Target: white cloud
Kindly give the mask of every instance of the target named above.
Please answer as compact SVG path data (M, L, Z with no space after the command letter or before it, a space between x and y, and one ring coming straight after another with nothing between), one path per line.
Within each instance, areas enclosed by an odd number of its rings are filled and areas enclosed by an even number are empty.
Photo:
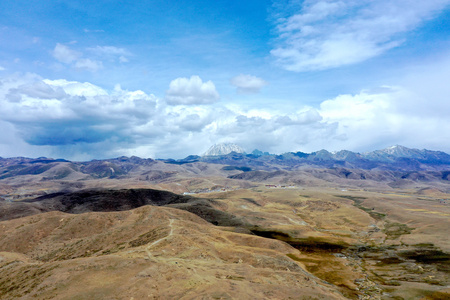
M212 81L203 82L199 76L194 75L189 78L178 78L170 82L169 88L166 92L166 100L168 104L173 105L183 105L206 104L210 104L215 102L219 100L219 95Z
M27 96L29 97L43 99L60 99L65 98L66 94L62 88L58 87L51 86L42 81L36 81L24 84L19 86L15 89L10 89L11 94L14 95L14 94Z
M46 79L42 79L43 82L54 87L58 87L62 88L68 94L72 96L87 97L103 96L107 96L108 92L101 88L97 86L87 82L82 83L75 81L68 81L64 79L52 80Z
M171 128L172 133L177 132L200 132L205 129L205 127L212 123L216 119L220 118L213 109L208 107L186 106L170 106L165 108L165 114L169 116L168 120L165 124L167 128Z
M128 57L132 55L127 49L113 46L95 46L97 47L87 48L88 51L93 54L102 59L107 59L111 61L118 61L122 63L125 63L129 61Z
M129 51L123 48L121 48L113 46L95 46L97 47L88 48L88 50L96 53L102 55L102 54L111 55L130 55Z
M103 68L103 66L102 62L89 59L85 58L80 58L82 59L77 60L74 66L78 69L89 70L87 71L95 72Z
M430 148L446 151L450 150L444 141L450 139L450 133L442 130L448 124L447 115L428 114L421 109L423 99L411 90L404 87L391 87L390 89L374 93L364 91L355 95L341 95L335 98L322 102L319 113L327 123L336 122L338 126L336 134L341 140L336 139L328 144L334 150L347 149L364 151L383 148L395 144L400 144L417 148ZM433 103L441 110L446 110L447 103Z
M81 70L85 70L95 72L103 68L103 65L101 61L99 61L87 58L84 58L82 53L74 50L65 45L57 43L53 51L54 58L61 62L65 64L70 65L77 69Z
M447 119L450 111L450 103L449 99L450 91L450 52L447 51L446 55L440 55L433 58L433 63L425 65L417 63L414 67L409 69L407 76L400 81L401 85L407 87L408 92L400 99L396 103L396 107L402 110L406 113L417 116L427 116L442 119Z
M67 64L69 64L79 59L82 55L80 52L73 50L66 46L59 43L57 43L52 53L55 59L56 59L60 62Z
M0 71L3 71L7 69L3 67L1 65L0 67Z
M127 141L131 143L135 140L134 133L134 128L147 122L155 114L157 97L138 91L125 91L119 88L109 92L89 83L84 83L62 80L44 80L35 75L28 75L20 77L2 79L0 83L0 121L7 122L13 125L22 138L30 145L43 145L59 147L82 144L95 144L107 141L115 141L119 144Z
M290 115L284 115L276 118L275 120L276 122L286 126L295 125L302 125L311 124L322 121L322 117L316 109L310 108L306 108L300 111L299 110L296 114Z
M296 149L301 145L330 136L335 126L322 122L320 115L311 107L287 114L278 113L262 108L258 110L247 110L237 106L231 110L219 104L211 105L169 105L142 91L126 91L117 86L111 92L88 82L43 79L36 75L31 74L19 75L1 79L0 86L0 122L5 122L13 129L15 141L29 145L25 149L43 149L59 157L85 159L133 154L180 158L192 154L203 153L209 145L217 142L233 140L247 148L262 148L269 151L278 152ZM198 87L205 87L205 82L193 86L184 84L186 94L194 92L199 94ZM193 80L186 79L188 83L196 82L195 76ZM0 152L7 147L0 145Z
M251 151L256 148L274 153L281 153L289 151L307 150L314 151L316 146L323 144L325 140L329 140L335 132L336 126L334 123L324 122L316 109L306 107L295 112L291 112L287 114L276 114L266 110L255 114L255 111L251 111L238 113L234 112L218 126L216 135L218 139L218 142L229 141L237 143L249 151Z
M402 144L409 147L434 149L450 152L448 122L450 83L450 55L436 59L433 65L416 65L408 69L409 75L394 86L375 87L353 94L338 95L322 102L319 108L305 107L300 104L296 110L280 107L275 110L261 105L256 108L248 108L243 104L223 104L218 102L203 106L205 99L219 99L214 86L209 86L196 76L174 80L165 99L159 99L153 95L140 90L124 91L118 84L112 91L88 82L43 79L35 74L14 74L0 79L0 128L7 128L8 134L0 138L0 155L48 155L74 159L85 159L131 155L180 158L192 154L201 154L212 144L222 142L236 142L249 152L256 148L274 153L282 153L288 151L315 151L319 149L365 151L383 148L393 144ZM181 99L174 103L168 103L169 91ZM194 103L201 105L171 105Z
M408 0L386 0L374 1L368 0L354 1L350 0L330 1L316 1L310 0L301 3L301 10L288 17L279 19L277 29L280 34L278 46L270 52L282 67L288 70L295 71L322 70L360 62L381 54L390 49L398 46L404 42L403 34L416 28L445 8L450 2L449 0L414 1Z
M258 93L261 89L263 87L269 84L267 82L261 78L256 77L256 76L240 74L240 75L234 77L229 81L232 85L237 87L238 94L239 93Z

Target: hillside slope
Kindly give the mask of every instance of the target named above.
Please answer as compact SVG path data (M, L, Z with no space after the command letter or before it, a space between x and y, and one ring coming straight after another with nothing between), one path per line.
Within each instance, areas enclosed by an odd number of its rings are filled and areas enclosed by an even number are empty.
M101 213L67 214L60 212L52 212L1 222L0 245L0 293L3 299L19 298L24 299L157 299L161 297L175 299L266 299L297 298L300 294L304 297L327 299L345 299L338 292L304 270L302 266L288 258L286 254L299 252L285 243L259 237L225 231L188 212L164 207L144 206L130 211Z

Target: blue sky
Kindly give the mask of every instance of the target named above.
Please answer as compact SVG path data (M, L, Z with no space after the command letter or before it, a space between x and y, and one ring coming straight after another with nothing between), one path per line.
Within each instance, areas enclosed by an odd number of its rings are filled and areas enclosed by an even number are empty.
M344 149L361 152L402 144L409 147L450 151L450 124L448 120L450 88L450 0L410 1L406 0L274 1L16 1L0 1L0 125L5 133L0 136L0 156L48 156L82 160L127 155L180 158L192 154L201 154L213 143L236 142L249 152L256 148L276 153L291 151L339 150Z

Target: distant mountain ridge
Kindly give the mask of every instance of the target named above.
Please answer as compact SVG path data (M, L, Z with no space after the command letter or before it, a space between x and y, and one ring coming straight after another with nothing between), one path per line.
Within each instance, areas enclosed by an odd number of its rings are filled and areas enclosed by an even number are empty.
M365 158L373 160L389 160L393 158L405 158L422 160L427 161L450 161L450 155L444 152L439 151L435 151L424 149L421 150L417 149L413 149L398 145L396 145L381 150L377 150L362 154Z
M265 156L282 156L286 157L290 154L299 157L309 158L315 160L335 160L352 161L364 159L371 161L391 162L401 158L412 159L429 162L450 162L450 155L444 152L424 149L420 150L399 145L395 145L381 150L375 150L370 152L360 153L347 150L342 150L334 152L330 152L324 149L310 153L298 152L287 152L280 155L272 154L256 149L249 154L256 157ZM242 147L236 144L230 143L213 144L203 155L203 157L210 156L220 156L227 155L233 152L237 153L246 154Z
M191 166L198 164L218 164L225 165L226 170L240 170L244 172L259 170L264 171L299 170L303 168L317 168L333 170L357 170L399 171L405 173L400 176L409 176L408 172L426 171L440 173L434 175L447 181L450 176L450 155L444 152L439 151L411 149L406 147L397 145L388 148L365 153L358 153L346 150L335 152L320 150L312 153L296 152L289 152L278 155L256 150L249 154L245 153L242 148L234 144L219 144L211 147L203 156L191 155L183 159L145 159L137 157L121 157L110 159L75 162L62 159L55 159L40 157L35 159L22 157L8 158L0 158L0 180L19 176L38 175L44 180L79 180L87 178L125 178L141 170L148 170L141 176L145 179L163 180L174 175L168 165Z
M314 159L321 159L325 160L329 159L347 161L364 160L362 159L378 162L391 162L400 159L413 159L428 163L450 163L450 155L441 151L435 151L424 149L423 150L408 148L400 145L396 145L387 148L370 152L362 153L353 152L348 150L343 150L336 152L329 152L326 150L322 150L305 155Z
M249 186L250 182L259 182L301 185L344 184L348 181L353 184L356 179L361 186L371 186L382 184L391 187L406 186L411 187L422 182L431 183L450 191L450 155L440 151L410 149L399 145L366 153L357 153L346 150L335 152L322 150L310 153L298 152L289 152L278 155L260 151L254 151L250 154L233 151L224 155L195 156L191 155L183 159L145 159L137 157L121 157L109 159L80 162L40 157L36 159L23 157L9 158L0 158L0 202L10 202L19 199L27 199L45 195L49 192L74 192L92 184L98 180L113 180L115 184L125 185L129 182L136 182L138 186L152 184L170 186L178 193L190 191L184 188L184 184L198 184L198 189L203 189L203 185L211 182L209 177L216 178L220 183L214 189L230 185ZM11 194L15 187L24 185L29 186L34 185L42 187L31 193L25 188L15 194ZM48 192L44 187L53 187ZM95 188L100 183L95 183Z
M355 169L408 170L412 171L425 170L450 170L450 155L442 151L438 151L413 149L398 145L387 148L370 152L362 153L353 152L348 150L343 150L336 152L330 152L324 149L310 153L298 152L289 152L278 155L255 150L250 154L235 151L227 154L198 157L196 161L221 164L226 164L236 166L244 166L270 170L280 169L291 169L303 165L317 166L327 168L343 167ZM175 163L193 162L184 160L174 160Z

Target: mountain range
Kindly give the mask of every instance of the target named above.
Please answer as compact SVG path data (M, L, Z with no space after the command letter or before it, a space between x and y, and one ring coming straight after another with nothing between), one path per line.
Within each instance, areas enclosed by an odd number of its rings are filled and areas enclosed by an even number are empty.
M232 151L224 155L189 156L183 159L157 159L121 156L117 158L79 162L74 162L62 159L13 157L14 158L0 158L0 197L11 201L36 197L59 191L69 192L90 187L105 188L105 184L99 185L98 180L106 180L109 186L127 188L132 182L135 187L146 187L150 184L155 188L165 189L177 193L189 193L206 189L213 190L228 187L248 188L254 182L270 184L349 187L355 185L366 188L414 188L432 184L440 190L450 190L448 183L450 179L450 154L438 151L411 149L401 146L394 146L389 148L366 153L357 153L345 150L332 153L325 150L310 153L290 152L278 155L256 150L249 154ZM232 145L222 145L221 151L226 151L237 148Z
M343 150L336 152L330 152L326 150L322 150L310 153L298 152L288 152L280 155L272 154L255 149L252 153L248 154L243 151L242 148L235 144L219 144L212 147L202 156L191 155L183 159L175 160L171 159L161 160L167 163L178 164L190 163L199 161L210 163L227 164L235 166L247 166L262 169L272 170L275 169L292 169L304 165L325 167L329 168L336 167L343 167L355 169L362 169L369 170L373 169L396 170L408 170L412 171L427 170L445 170L450 168L450 155L441 151L437 151L413 149L398 145L393 146L385 149L364 153L357 153L347 150Z
M290 152L278 155L258 150L247 153L236 144L215 145L202 156L192 155L179 160L126 157L76 162L63 159L14 157L0 159L0 267L0 299L143 299L147 298L202 299L362 299L426 299L448 299L450 244L447 239L450 213L450 155L440 151L420 150L397 146L365 153L343 151Z
M63 159L56 159L41 157L35 159L22 157L0 158L0 180L23 175L42 175L42 180L77 180L85 178L87 174L93 178L119 178L145 170L142 174L148 179L162 179L182 169L171 169L168 165L187 165L183 170L188 172L201 173L201 170L192 171L192 166L199 163L225 165L221 171L237 171L241 172L258 171L295 171L309 169L326 169L333 170L340 169L378 171L417 172L422 171L439 172L438 176L447 181L450 173L450 154L439 151L411 149L400 145L365 153L357 153L346 150L335 152L330 152L323 150L310 153L298 152L289 152L279 155L269 153L256 150L249 154L244 153L242 148L234 144L219 144L212 147L202 156L192 155L182 159L157 159L121 156L117 158L82 162L73 162Z

